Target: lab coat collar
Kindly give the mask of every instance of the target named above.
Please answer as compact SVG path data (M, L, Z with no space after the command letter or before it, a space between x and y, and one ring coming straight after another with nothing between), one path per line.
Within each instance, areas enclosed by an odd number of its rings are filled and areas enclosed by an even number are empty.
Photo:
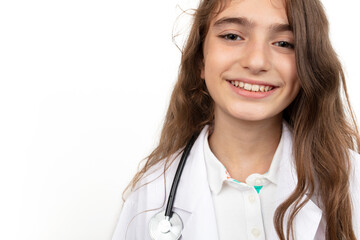
M192 214L184 224L183 239L218 239L217 228L208 228L208 226L216 226L216 220L211 193L207 177L203 148L204 144L204 139L208 130L208 125L204 128L195 142L191 152L186 163L175 198L174 206ZM282 135L284 142L281 160L280 159L278 175L279 173L276 205L277 207L292 194L297 184L297 178L292 151L292 134L290 128L285 124ZM310 199L298 213L295 219L294 229L298 239L314 239L318 227L322 216L322 210ZM272 229L272 233L269 239L278 239L275 229ZM286 229L286 224L287 220L285 217L285 222L284 229ZM193 235L200 232L198 237ZM208 219L203 219L205 215ZM192 236L188 238L185 236ZM207 236L204 236L205 232Z
M231 177L224 165L218 160L211 150L209 144L208 139L209 135L209 131L207 129L204 139L204 153L206 165L208 179L211 190L213 194L217 195L221 190L223 186L225 181ZM255 178L263 178L263 183L267 184L272 183L277 185L278 176L278 172L280 159L283 155L282 154L284 142L284 137L281 137L272 160L269 170L266 173L262 174L255 173L246 179L246 181L250 186L254 185L251 180ZM284 120L282 127L282 134L284 131L284 129L288 129ZM246 186L244 189L248 189Z

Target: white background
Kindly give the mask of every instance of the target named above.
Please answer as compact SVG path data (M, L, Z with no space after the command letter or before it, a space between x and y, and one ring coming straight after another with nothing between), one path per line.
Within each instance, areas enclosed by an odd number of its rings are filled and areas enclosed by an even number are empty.
M27 1L13 0L0 2L0 239L53 240L99 240L110 239L120 212L121 194L135 172L138 164L155 146L172 89L176 79L181 54L171 40L175 21L180 12L177 3L184 9L196 6L197 1L185 0L130 1L98 0ZM360 22L360 3L352 1L326 1L325 5L330 20L332 41L345 68L350 95L356 114L360 117L360 75L358 69L360 50L358 26Z

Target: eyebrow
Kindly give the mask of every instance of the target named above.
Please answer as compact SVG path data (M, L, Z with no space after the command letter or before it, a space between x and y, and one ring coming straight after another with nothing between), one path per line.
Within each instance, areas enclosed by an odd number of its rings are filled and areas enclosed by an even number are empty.
M230 24L234 24L243 26L247 28L252 28L256 26L256 23L244 17L225 17L216 21L213 26L216 27L220 27L221 25ZM289 24L277 23L273 23L275 24L271 24L268 29L272 32L280 32L291 31L291 33L293 29L292 28Z

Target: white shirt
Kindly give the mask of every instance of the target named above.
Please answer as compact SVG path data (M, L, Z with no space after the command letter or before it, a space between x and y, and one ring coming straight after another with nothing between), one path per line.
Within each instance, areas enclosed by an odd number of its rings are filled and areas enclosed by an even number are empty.
M277 187L279 162L282 155L283 147L283 138L282 136L273 158L269 171L264 174L255 173L248 176L245 183L232 179L224 166L216 157L212 152L209 146L208 139L208 131L204 141L204 153L208 180L211 191L215 212L219 236L219 240L228 240L237 239L246 240L255 239L253 240L267 239L270 235L270 231L274 228L273 223L273 218L276 207L276 189Z

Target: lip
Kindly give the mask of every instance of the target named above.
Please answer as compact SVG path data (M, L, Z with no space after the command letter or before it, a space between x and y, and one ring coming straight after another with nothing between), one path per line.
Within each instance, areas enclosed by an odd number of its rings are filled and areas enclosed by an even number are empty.
M273 94L278 88L277 86L269 84L264 82L251 80L249 81L243 81L243 79L239 80L231 79L233 80L227 80L228 84L229 84L231 89L237 94L244 97L249 98L256 99L260 99L265 98ZM269 86L273 87L273 89L269 91L265 92L254 92L246 90L241 88L236 87L230 83L232 82L230 81L241 81L245 83L246 83Z
M279 87L276 85L274 85L264 81L253 80L251 79L240 78L238 79L225 79L230 82L233 81L237 81L245 83L260 85L262 85L274 87Z

